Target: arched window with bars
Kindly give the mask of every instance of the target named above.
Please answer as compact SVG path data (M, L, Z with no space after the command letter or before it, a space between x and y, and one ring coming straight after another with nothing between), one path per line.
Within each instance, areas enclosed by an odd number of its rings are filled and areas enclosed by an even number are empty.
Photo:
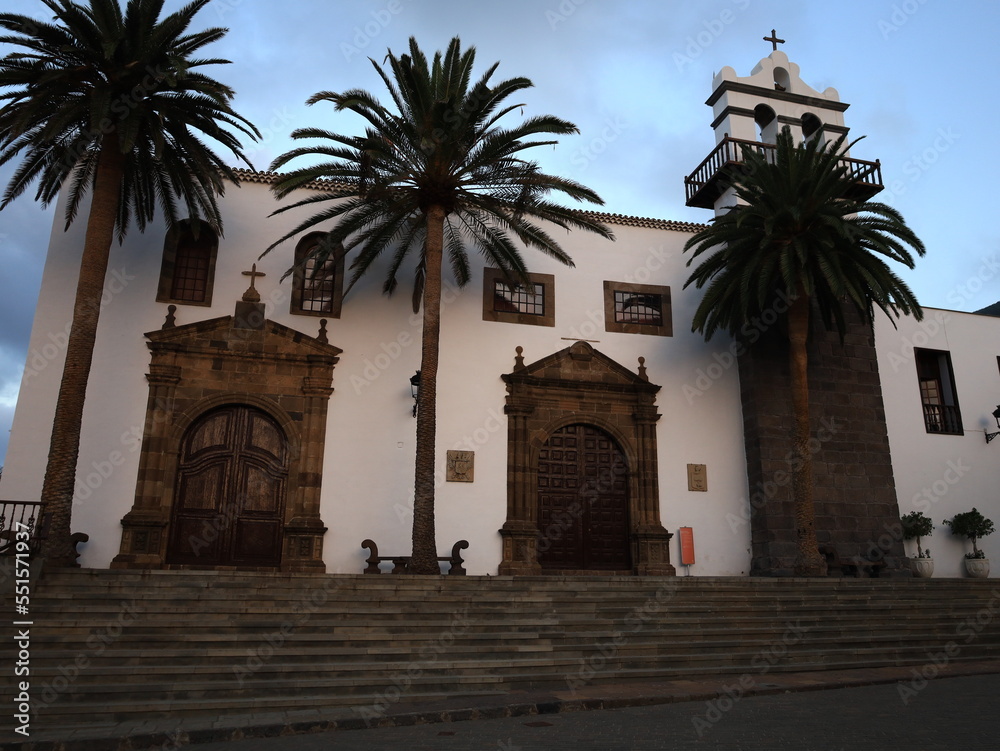
M293 292L290 312L294 314L322 316L340 318L343 294L344 259L342 247L325 247L326 233L316 232L304 236L296 246L295 252L293 276Z
M157 297L157 301L191 305L211 306L218 242L218 234L204 221L186 219L178 223L166 234Z

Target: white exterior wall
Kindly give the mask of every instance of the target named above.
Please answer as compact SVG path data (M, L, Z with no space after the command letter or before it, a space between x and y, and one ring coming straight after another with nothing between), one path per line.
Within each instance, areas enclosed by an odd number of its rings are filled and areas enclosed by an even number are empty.
M577 264L571 269L529 250L525 256L531 271L555 274L556 326L546 327L482 321L482 259L472 255L472 278L467 288L446 292L442 320L438 400L437 472L442 479L448 448L475 450L475 483L438 483L436 510L438 549L445 554L457 539L469 539L466 567L471 574L495 573L502 554L499 530L506 517L507 430L501 374L512 371L516 346L522 346L527 364L567 347L577 338L592 340L594 347L635 372L639 356L645 357L649 380L663 387L656 399L662 417L657 426L661 519L668 531L693 526L698 557L692 575L745 575L749 566L749 525L743 522L747 488L738 379L724 337L707 344L688 329L699 292L680 289L688 274L681 251L689 233L614 224L615 244L586 233L551 229ZM377 268L345 297L341 318L328 320L328 341L344 351L334 372L335 393L330 397L321 511L325 524L324 559L330 573L359 573L363 567L362 539L374 538L383 554L406 554L410 547L415 430L408 380L420 366L420 322L411 313L408 271L403 273L399 292L390 299L381 294L382 270ZM155 302L165 229L158 224L112 248L109 271L109 302L102 313L84 418L73 529L91 535L80 561L85 567L104 568L119 551L122 518L132 507L148 391L149 353L143 333L161 328L168 304ZM58 224L49 250L0 496L29 501L40 496L63 353L50 360L35 360L69 323L85 222L81 219L65 234ZM276 206L267 185L248 183L229 191L222 204L226 233L219 245L212 307L177 305L177 325L231 314L249 283L244 275L261 251L304 216L293 213L267 218ZM603 317L603 280L671 286L674 337L606 333ZM312 336L318 332L319 318L288 314L292 280L278 281L291 264L294 242L288 242L257 263L266 276L255 282L271 319ZM687 463L707 464L708 492L687 491ZM671 559L680 559L675 537Z
M1000 528L1000 437L987 445L983 430L998 430L991 413L1000 402L1000 374L996 357L1000 356L1000 318L936 309L925 308L924 320L919 323L908 317L897 322L898 331L885 316L879 316L876 325L876 342L900 514L922 510L936 525L932 537L920 540L924 548L931 548L936 577L964 576L963 556L972 546L966 539L952 536L943 520L975 507ZM950 352L964 435L927 433L924 423L913 347ZM1000 532L977 543L994 562L994 576L1000 564ZM916 541L905 543L908 553L916 555Z

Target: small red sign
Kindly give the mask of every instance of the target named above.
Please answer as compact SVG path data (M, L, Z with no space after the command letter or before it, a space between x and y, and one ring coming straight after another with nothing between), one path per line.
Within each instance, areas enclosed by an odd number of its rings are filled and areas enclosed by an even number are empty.
M695 562L695 555L693 533L692 527L681 527L679 530L680 534L681 554L681 565L693 565Z

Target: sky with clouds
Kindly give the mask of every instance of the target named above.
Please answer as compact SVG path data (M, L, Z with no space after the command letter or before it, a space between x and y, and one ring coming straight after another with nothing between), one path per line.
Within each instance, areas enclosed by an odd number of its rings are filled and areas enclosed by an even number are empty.
M728 64L744 77L772 47L761 39L775 28L805 81L820 92L832 85L851 106L844 115L852 137L867 136L851 152L856 158L881 160L886 190L878 198L898 207L929 249L915 270L901 273L924 305L972 312L1000 300L1000 227L990 219L996 209L997 136L1000 6L995 0L844 0L824 3L798 0L311 0L213 0L196 18L195 27L226 26L231 32L209 51L233 62L209 72L237 90L235 108L260 127L265 139L249 150L258 170L293 145L289 135L294 128L319 126L346 133L357 132L358 122L351 114L333 115L330 104L304 105L315 91L365 88L382 97L384 91L367 58L383 59L387 48L400 53L413 35L425 51L443 49L454 35L477 48L478 71L499 60L499 77L528 76L536 87L522 95L525 116L550 113L574 122L582 132L534 155L546 170L579 180L601 194L609 212L687 221L707 221L711 212L685 207L683 180L714 147L708 98L714 73ZM0 214L0 460L4 456L54 214L24 194ZM47 11L38 0L3 0L2 10L44 19ZM0 168L0 184L6 185L13 168ZM167 11L181 7L179 0L166 0Z

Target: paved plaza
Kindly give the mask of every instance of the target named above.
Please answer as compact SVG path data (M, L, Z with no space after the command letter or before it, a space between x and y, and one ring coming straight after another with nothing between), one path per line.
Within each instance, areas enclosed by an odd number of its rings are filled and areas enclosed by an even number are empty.
M985 751L1000 748L1000 714L997 710L1000 674L937 679L922 686L921 682L792 692L773 695L666 704L610 710L532 715L499 719L430 724L212 743L191 747L193 751L561 751L683 749L744 751L851 751L862 748L874 751Z

